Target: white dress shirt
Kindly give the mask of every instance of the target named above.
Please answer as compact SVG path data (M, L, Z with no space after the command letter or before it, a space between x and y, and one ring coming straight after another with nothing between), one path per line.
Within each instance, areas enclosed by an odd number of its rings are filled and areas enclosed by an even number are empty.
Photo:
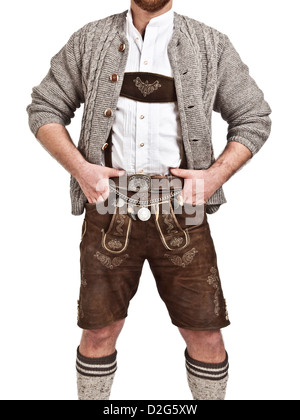
M177 102L173 103L145 103L132 100L124 97L119 97L113 129L112 164L114 168L124 169L130 175L140 173L151 175L168 175L170 167L179 167L183 154L183 147L181 129ZM172 71L168 55L168 46L173 34L174 24L174 14L173 10L151 20L146 29L144 40L133 24L132 12L130 8L126 22L126 31L129 44L129 55L125 72L148 72L161 74L166 76L173 77Z

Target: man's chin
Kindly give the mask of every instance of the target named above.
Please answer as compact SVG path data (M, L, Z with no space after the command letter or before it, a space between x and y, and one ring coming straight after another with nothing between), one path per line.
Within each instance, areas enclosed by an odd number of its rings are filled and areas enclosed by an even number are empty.
M164 8L171 0L133 0L136 5L142 9L149 12L157 12Z

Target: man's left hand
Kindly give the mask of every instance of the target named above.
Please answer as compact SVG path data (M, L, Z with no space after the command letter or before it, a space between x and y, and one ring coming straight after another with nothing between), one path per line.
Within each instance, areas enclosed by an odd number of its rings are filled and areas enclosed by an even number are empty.
M189 204L196 205L200 205L205 204L220 187L222 185L218 185L216 178L210 170L193 170L175 169L171 169L171 173L175 176L179 177L184 179L184 186L181 194L184 202Z

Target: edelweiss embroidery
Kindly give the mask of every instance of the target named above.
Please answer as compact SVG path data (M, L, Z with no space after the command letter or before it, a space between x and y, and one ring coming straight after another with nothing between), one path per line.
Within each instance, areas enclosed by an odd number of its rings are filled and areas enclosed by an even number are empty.
M121 249L123 245L122 244L120 241L115 240L111 240L108 244L108 247L112 249L113 250L117 250Z
M112 259L109 257L99 252L98 252L93 256L98 259L102 264L103 265L111 270L112 270L116 267L120 266L125 260L129 258L129 255L127 254L122 257L116 257Z
M143 82L142 81L138 76L137 78L132 81L136 84L135 85L140 91L143 95L145 97L149 95L163 86L158 82L160 81L156 81L152 84L149 84L149 81Z
M198 252L195 247L193 249L185 253L182 258L180 256L176 256L167 254L164 255L175 265L184 268L190 264L191 264L195 256Z
M220 280L218 274L218 270L214 267L212 267L210 271L212 273L211 274L208 278L208 283L216 290L215 295L215 301L214 299L215 307L215 315L218 316L220 315Z
M183 238L174 238L170 243L172 247L177 247L179 248L182 244L184 240Z

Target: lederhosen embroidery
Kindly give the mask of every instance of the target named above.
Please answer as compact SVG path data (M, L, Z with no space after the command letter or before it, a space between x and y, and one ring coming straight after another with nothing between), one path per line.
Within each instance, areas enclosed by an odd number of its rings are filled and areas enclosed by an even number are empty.
M103 228L102 233L102 245L105 250L111 253L116 254L120 254L124 252L127 248L129 243L129 238L131 230L132 223L132 219L126 214L121 214L119 208L115 206L115 211L113 216L109 227L106 233Z
M79 322L81 320L84 319L85 315L83 311L82 306L81 300L78 300L77 303L77 318Z
M210 271L211 275L208 278L208 284L212 286L215 290L215 297L214 301L215 307L215 314L218 318L220 315L221 307L220 300L221 290L220 281L217 268L216 267L212 267Z
M155 215L156 225L161 238L163 244L167 250L172 251L179 251L184 249L188 246L190 242L190 238L188 230L183 230L179 224L173 210L172 206L170 201L170 212L166 214L162 214L160 211L159 206L155 206Z
M144 97L148 96L149 95L155 91L162 87L162 86L157 79L153 84L150 84L147 79L146 82L142 82L142 81L139 76L137 78L132 81L134 82L136 87L140 90Z
M177 102L177 97L174 78L155 73L139 72L130 72L124 74L124 79L120 95L127 98L142 102L155 103L160 103Z
M181 257L177 255L173 255L165 254L165 258L166 257L175 265L184 268L189 265L191 264L194 259L194 258L198 252L196 249L197 248L194 248L184 254L183 257Z
M112 270L116 267L119 267L125 260L129 258L129 255L127 254L121 257L117 257L111 258L108 256L103 254L98 251L95 255L94 255L97 260L101 262L102 265L111 270Z

